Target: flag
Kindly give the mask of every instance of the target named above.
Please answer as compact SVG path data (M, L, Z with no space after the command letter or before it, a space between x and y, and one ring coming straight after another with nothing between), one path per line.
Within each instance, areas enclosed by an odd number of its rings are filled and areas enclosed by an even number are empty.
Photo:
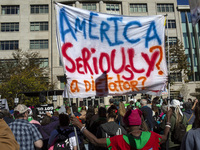
M193 27L194 26L196 25L196 22L197 24L200 18L200 0L189 0L190 8L191 15Z

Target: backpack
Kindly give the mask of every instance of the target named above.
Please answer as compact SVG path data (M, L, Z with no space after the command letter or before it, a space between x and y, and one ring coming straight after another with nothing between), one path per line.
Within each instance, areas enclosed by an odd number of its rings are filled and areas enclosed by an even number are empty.
M172 141L176 144L180 144L181 143L183 138L186 133L186 126L183 124L183 120L176 125L175 126L174 131L172 133Z
M57 129L58 133L58 134L56 138L57 138L55 142L53 150L70 150L69 136L68 136L71 132L72 131L68 131L64 129L65 130L61 130L60 128Z

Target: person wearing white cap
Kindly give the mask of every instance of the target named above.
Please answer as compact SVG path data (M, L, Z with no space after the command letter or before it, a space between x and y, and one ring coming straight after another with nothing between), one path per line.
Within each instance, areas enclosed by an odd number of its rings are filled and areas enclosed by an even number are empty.
M40 133L36 127L32 124L28 122L28 112L29 108L26 106L22 104L18 104L15 108L14 111L14 116L16 120L13 122L9 124L9 126L13 133L16 139L20 146L20 150L35 150L35 146L37 148L42 148L43 144L42 137Z
M175 150L180 149L180 143L178 143L173 139L174 129L175 129L177 124L180 122L182 122L185 126L186 127L188 123L187 121L187 117L183 114L180 108L182 108L181 104L179 100L173 99L170 104L170 108L172 108L173 113L171 119L170 124L166 121L166 119L165 117L163 121L160 125L161 129L164 129L166 125L169 125L171 126L169 136L169 150Z

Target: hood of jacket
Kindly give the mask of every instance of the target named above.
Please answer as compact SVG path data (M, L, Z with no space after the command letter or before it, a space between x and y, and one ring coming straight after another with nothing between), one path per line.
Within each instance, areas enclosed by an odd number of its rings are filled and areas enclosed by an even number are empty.
M108 122L104 124L101 125L101 127L104 133L105 132L106 133L110 136L115 136L117 131L118 131L119 127L121 129L121 126L119 126L116 122L112 121L113 122ZM122 134L122 130L121 130L121 134Z

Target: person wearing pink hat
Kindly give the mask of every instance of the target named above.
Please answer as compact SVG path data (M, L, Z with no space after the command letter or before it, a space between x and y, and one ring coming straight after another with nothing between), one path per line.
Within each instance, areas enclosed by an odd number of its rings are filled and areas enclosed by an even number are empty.
M166 141L168 133L169 133L170 129L170 119L172 114L172 110L167 111L167 120L168 124L165 126L164 135L160 135L152 131L143 131L141 128L142 120L141 122L141 117L142 113L140 110L136 109L137 110L131 110L127 111L123 119L124 122L128 128L128 134L124 135L120 135L114 136L110 138L101 138L99 139L86 129L84 125L78 121L78 119L74 117L71 117L71 123L79 128L82 133L90 140L90 142L96 146L106 147L110 150L133 150L150 150L148 149L158 150L160 146L160 143L162 143Z

